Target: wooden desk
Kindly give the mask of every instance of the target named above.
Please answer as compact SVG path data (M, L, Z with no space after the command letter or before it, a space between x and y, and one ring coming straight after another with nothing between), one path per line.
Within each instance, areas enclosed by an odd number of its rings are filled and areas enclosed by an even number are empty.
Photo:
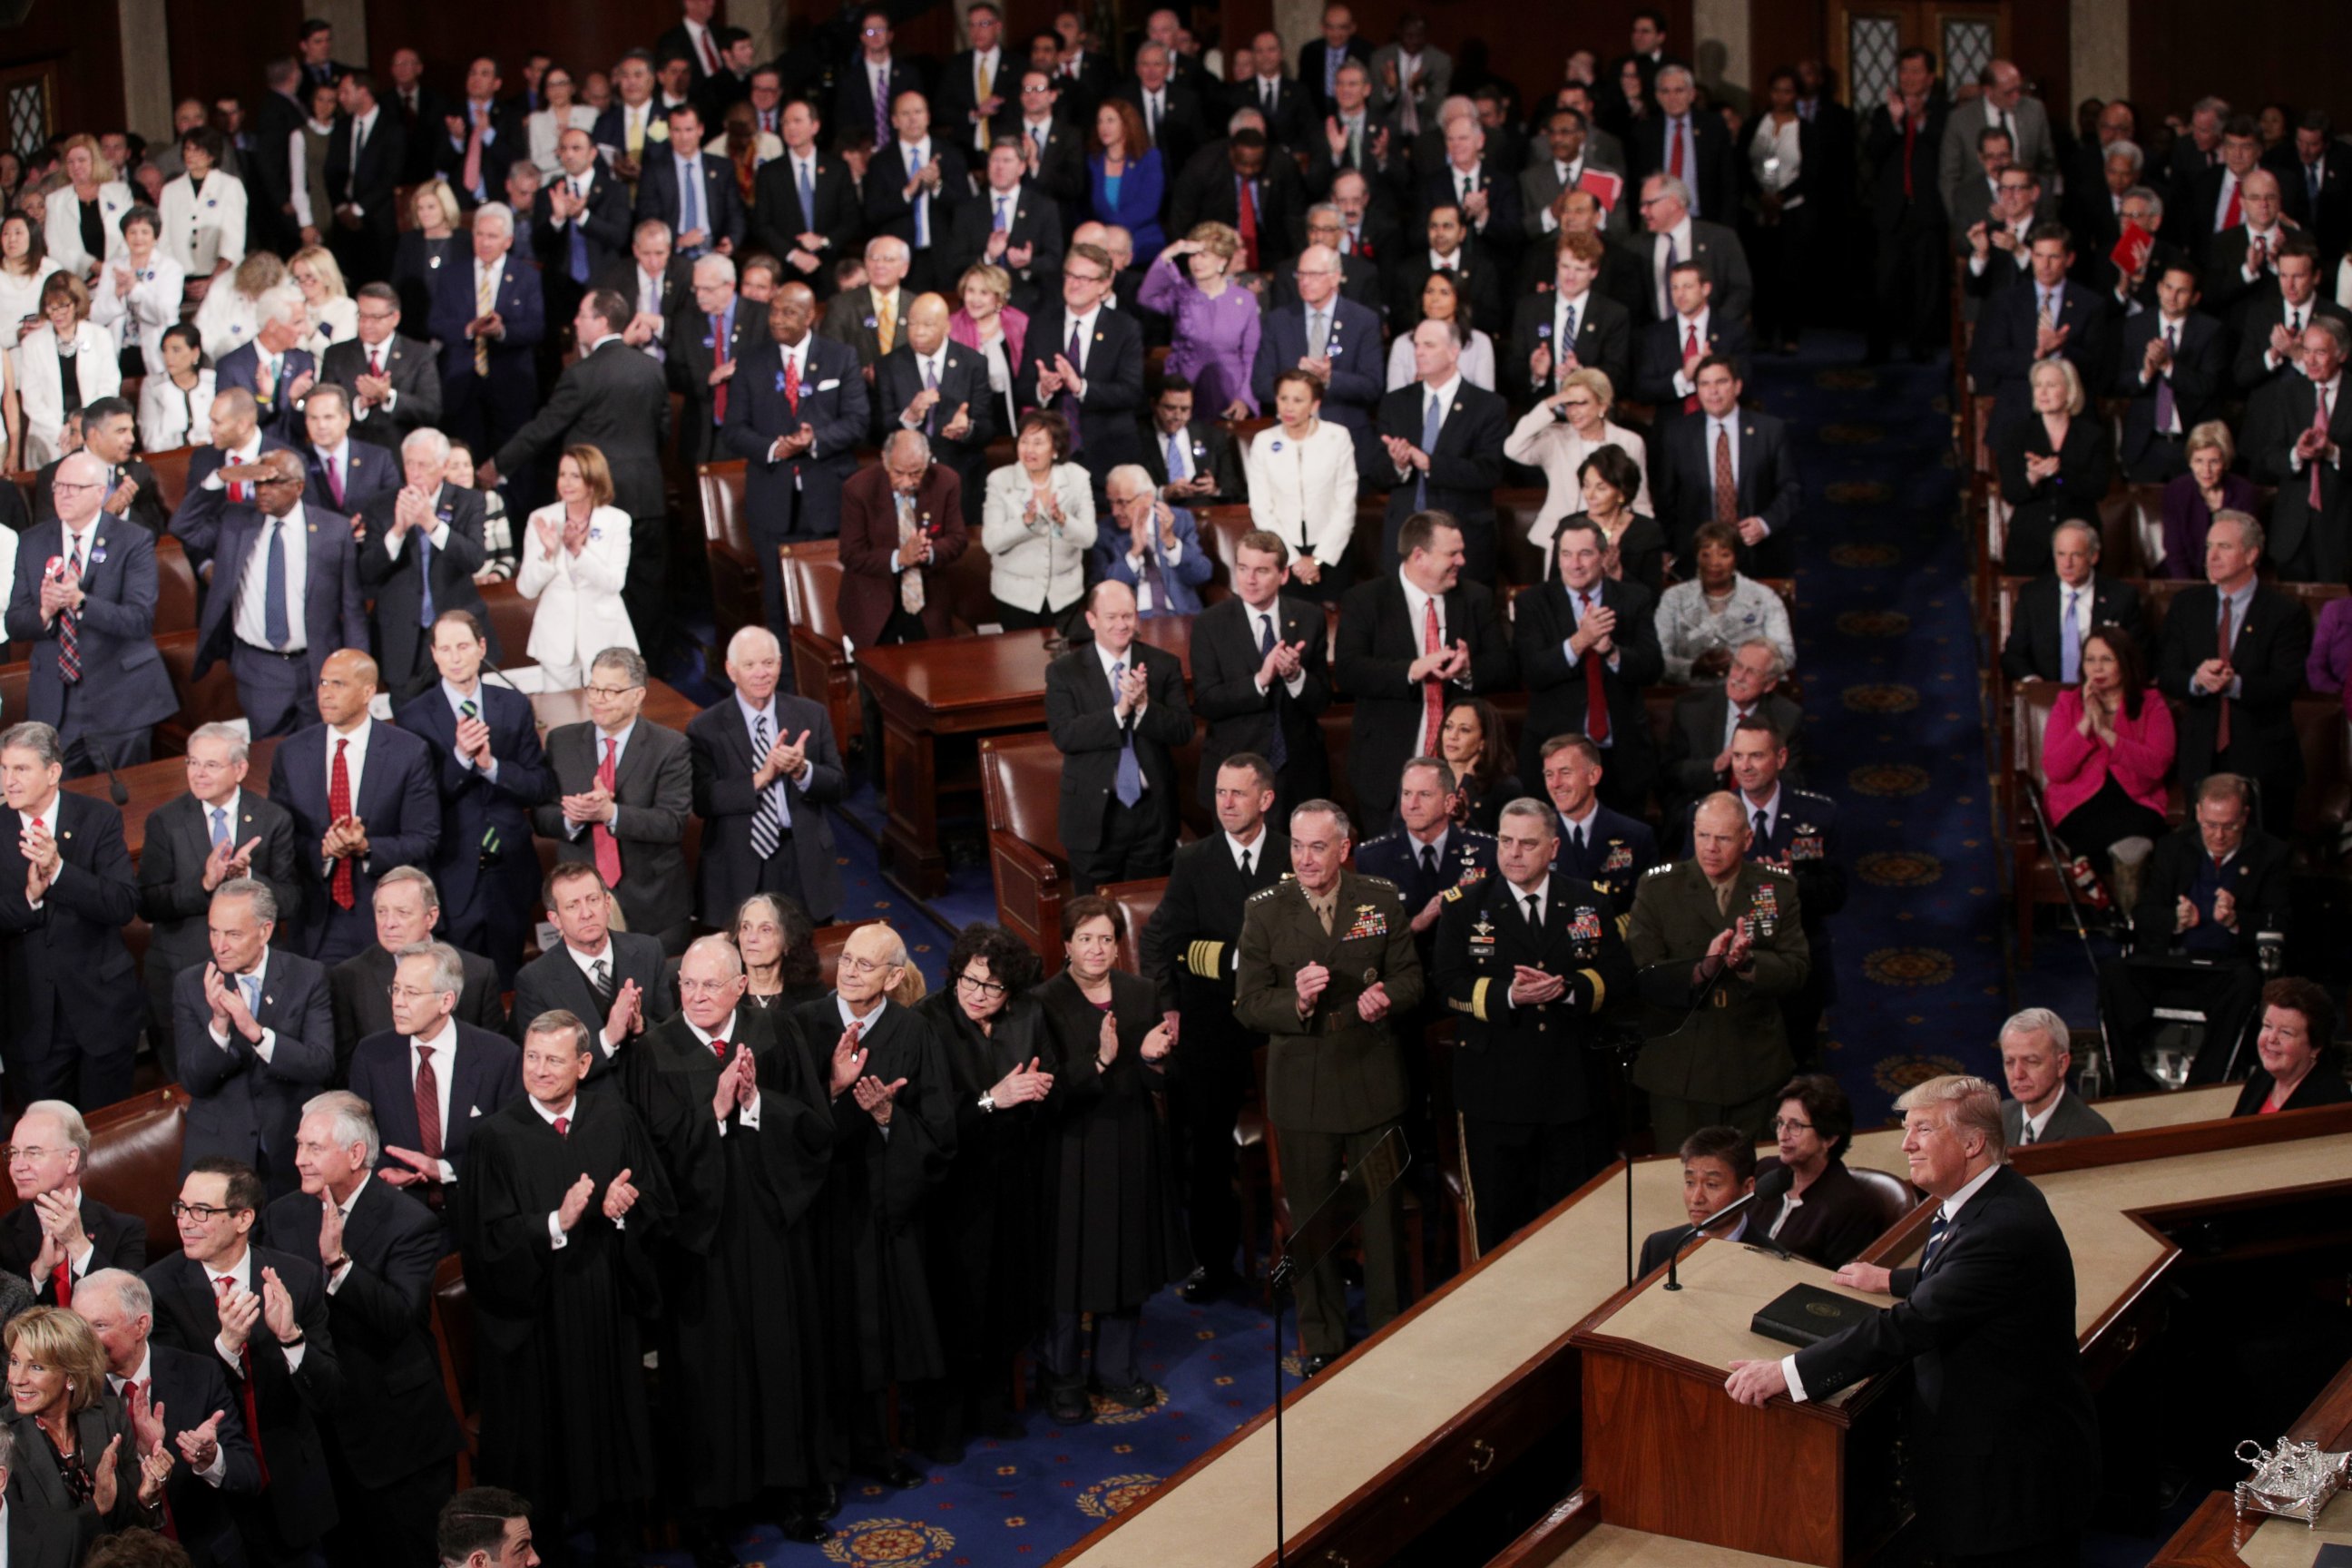
M856 651L860 684L875 698L883 716L887 817L883 847L887 867L919 898L935 897L946 888L946 858L939 830L939 740L946 736L970 736L1043 728L1046 668L1052 661L1045 629L1032 629L989 636L957 637ZM1182 662L1189 690L1192 616L1150 617L1139 622L1139 639L1174 655Z
M2231 1493L2212 1492L2151 1561L2150 1568L2268 1568L2276 1563L2305 1568L2320 1544L2352 1542L2352 1496L2340 1494L2312 1531L2295 1521L2257 1515L2239 1520ZM2346 1364L2289 1430L2286 1436L2316 1442L2323 1451L2342 1452L2352 1447L2352 1363Z

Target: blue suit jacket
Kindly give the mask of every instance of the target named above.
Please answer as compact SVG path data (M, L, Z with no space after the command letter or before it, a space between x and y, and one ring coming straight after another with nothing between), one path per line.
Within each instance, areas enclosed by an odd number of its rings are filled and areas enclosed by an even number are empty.
M841 518L841 488L856 468L856 447L868 437L868 391L854 348L813 332L807 341L797 410L787 401L783 391L782 350L771 340L747 352L732 382L719 442L728 455L746 459L746 503L755 529L776 534L837 535ZM817 440L809 454L771 462L768 452L777 437L793 433L803 423L813 426Z
M1202 548L1189 508L1171 507L1172 531L1177 539L1179 559L1171 566L1154 535L1152 549L1160 564L1160 578L1166 598L1145 612L1150 616L1197 615L1202 607L1198 589L1213 576L1215 562ZM1093 547L1089 582L1108 578L1137 586L1140 576L1129 564L1129 552L1131 538L1124 530L1107 526Z
M709 236L705 249L714 251L722 239L739 253L744 245L746 217L730 163L705 152L697 155L702 179L698 224ZM685 232L676 154L666 147L647 153L638 184L634 216L636 222L657 219L669 225L674 235Z
M324 460L319 451L306 441L300 448L308 475L303 498L306 504L347 519L356 515L372 497L398 489L405 480L396 448L373 445L354 437L348 441L341 476L344 498L339 505L329 486Z
M508 408L517 427L526 422L537 405L536 349L545 331L544 305L538 269L519 255L509 251L500 279L495 304L504 324L504 336L491 342L485 394L493 405ZM429 332L443 343L441 370L445 389L473 375L473 341L465 335L465 327L478 316L472 257L460 253L440 270L429 316Z
M1456 826L1449 830L1435 878L1426 874L1419 861L1420 845L1400 826L1359 846L1354 856L1355 869L1361 874L1384 878L1394 884L1404 898L1408 914L1418 914L1430 900L1458 884L1496 875L1496 843L1491 835Z
M352 858L355 909L368 911L378 878L395 866L408 865L429 870L443 826L431 750L425 741L390 724L373 723L365 764L352 808L367 827L370 853ZM309 725L280 742L272 762L268 797L293 816L298 867L304 889L302 930L298 933L281 933L287 946L309 955L316 952L323 940L331 902L329 878L319 849L331 821L327 725Z
M1386 392L1385 360L1379 316L1370 308L1341 296L1334 299L1327 350L1331 364L1331 378L1321 406L1321 416L1349 429L1355 435L1360 464L1372 439L1379 405ZM1268 311L1264 320L1251 381L1260 406L1272 408L1276 376L1308 353L1307 310L1303 304Z
M1116 201L1110 195L1100 154L1092 155L1087 159L1091 216L1100 221L1128 228L1133 237L1137 257L1155 257L1167 242L1160 219L1167 182L1161 152L1156 147L1148 150L1124 171Z
M317 511L305 503L300 538L308 551L308 574L301 614L310 678L315 686L327 656L340 648L368 649L368 626L357 573L357 550L346 523L331 509ZM235 641L235 612L237 591L253 552L265 538L266 515L251 504L235 504L226 510L219 529L215 578L219 587L205 596L194 674L199 679L217 662L229 657Z
M528 810L552 796L552 775L546 766L530 700L520 692L483 681L477 688L498 766L496 782L485 779L478 769L460 763L456 754L457 717L438 679L431 687L394 712L400 728L430 742L440 795L442 833L430 867L446 910L465 910L486 868L482 865L485 833L494 827L500 841L500 865L526 865L533 891L539 878Z
M455 1063L436 1063L450 1082L448 1122L442 1130L443 1158L462 1171L471 1127L520 1096L520 1047L505 1037L458 1020ZM415 1151L420 1147L408 1038L388 1030L360 1040L349 1065L349 1086L375 1110L375 1119L383 1144ZM408 1168L386 1155L379 1160L377 1170Z
M224 467L226 454L215 446L196 447L191 455L183 500L170 521L169 532L180 539L193 565L200 569L215 554L220 521L226 508L233 504L226 487L208 490L204 482ZM262 433L257 457L275 450L297 450L293 446L266 429Z
M268 390L259 385L260 355L257 344L248 342L224 356L215 366L215 393L240 387L253 393L260 408L261 427L291 443L305 434L305 422L288 389L305 372L316 376L317 363L307 350L290 349L279 356L278 378Z
M102 514L91 529L81 582L86 599L79 614L78 645L82 677L76 702L76 733L128 731L147 728L173 714L178 705L152 632L158 591L154 536L142 528ZM9 640L30 647L31 668L25 718L59 726L65 711L65 687L58 669L60 621L44 625L40 612L40 585L49 559L65 555L64 523L54 521L28 528L21 537L5 623Z
M1995 293L1982 310L1969 363L1978 393L1994 395L1993 434L2032 411L2030 376L2038 338L2038 290L2028 276ZM2101 298L2070 279L2063 285L2058 324L2069 330L2069 337L2058 353L2074 363L2087 391L2105 384L2108 370L2104 357L2107 310Z
M192 964L179 973L173 984L173 1026L183 1084L191 1096L182 1163L183 1175L201 1158L221 1154L253 1165L262 1149L269 1152L273 1196L299 1185L293 1162L296 1134L305 1100L324 1089L336 1063L332 1016L326 968L311 960L273 945L266 960L256 1021L275 1036L268 1060L231 1025L226 1047L215 1043L210 1033L211 1010L205 995L205 963Z

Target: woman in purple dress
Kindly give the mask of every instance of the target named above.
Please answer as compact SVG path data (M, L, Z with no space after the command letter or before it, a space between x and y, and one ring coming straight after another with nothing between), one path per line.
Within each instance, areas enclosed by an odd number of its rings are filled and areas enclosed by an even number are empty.
M1166 362L1166 374L1187 377L1194 385L1196 407L1212 417L1252 418L1259 412L1250 381L1261 330L1257 297L1233 282L1230 274L1242 243L1237 233L1224 223L1205 221L1163 250L1148 269L1139 293L1139 304L1171 318L1174 339Z

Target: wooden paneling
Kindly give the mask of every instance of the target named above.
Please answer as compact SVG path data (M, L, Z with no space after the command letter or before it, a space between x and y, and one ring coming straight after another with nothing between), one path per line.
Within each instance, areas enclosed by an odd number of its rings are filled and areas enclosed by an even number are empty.
M2230 8L2227 26L2213 26L2213 12L2189 0L2132 0L2130 79L2143 121L2168 111L2185 114L2197 97L2216 93L2251 112L2263 101L2277 100L2302 109L2320 108L2329 110L2341 129L2352 110L2341 62L2352 52L2352 6L2306 4L2305 0L2247 0Z
M531 52L546 51L579 75L607 68L631 47L647 47L679 18L673 0L599 0L593 5L486 5L442 0L419 0L406 5L374 4L368 6L368 63L379 75L387 71L393 53L402 47L418 47L425 61L427 82L446 92L459 91L470 58L486 52L499 60L505 84L501 95L520 90L522 60Z
M54 125L60 132L121 127L125 113L121 82L121 49L118 11L115 5L50 4L34 5L21 24L0 30L0 68L51 64L56 94L52 109Z
M296 32L304 15L300 0L240 0L228 25L222 7L211 0L166 0L166 43L173 100L194 96L208 103L222 96L236 94L250 117L266 89L263 68L269 57L294 54ZM92 13L103 12L110 25L116 16L116 6L93 3L84 8Z

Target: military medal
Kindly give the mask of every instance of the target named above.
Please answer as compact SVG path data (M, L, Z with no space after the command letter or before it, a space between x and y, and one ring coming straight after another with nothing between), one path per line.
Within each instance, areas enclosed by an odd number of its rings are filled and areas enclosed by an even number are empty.
M1578 908L1570 928L1570 940L1580 943L1598 943L1601 939L1601 919L1597 910L1588 907Z
M1604 872L1613 871L1630 868L1633 863L1633 857L1631 847L1622 843L1612 842L1610 852L1600 868Z
M1483 910L1468 939L1469 945L1474 948L1493 948L1497 941L1488 916Z
M1755 888L1752 910L1759 933L1768 938L1771 936L1780 912L1777 906L1777 889L1769 881Z
M1376 966L1368 966L1363 973L1363 982L1367 987L1379 983L1380 978L1379 972Z
M1353 920L1343 940L1352 940L1368 937L1385 936L1389 932L1384 916L1376 904L1363 904L1356 907Z

